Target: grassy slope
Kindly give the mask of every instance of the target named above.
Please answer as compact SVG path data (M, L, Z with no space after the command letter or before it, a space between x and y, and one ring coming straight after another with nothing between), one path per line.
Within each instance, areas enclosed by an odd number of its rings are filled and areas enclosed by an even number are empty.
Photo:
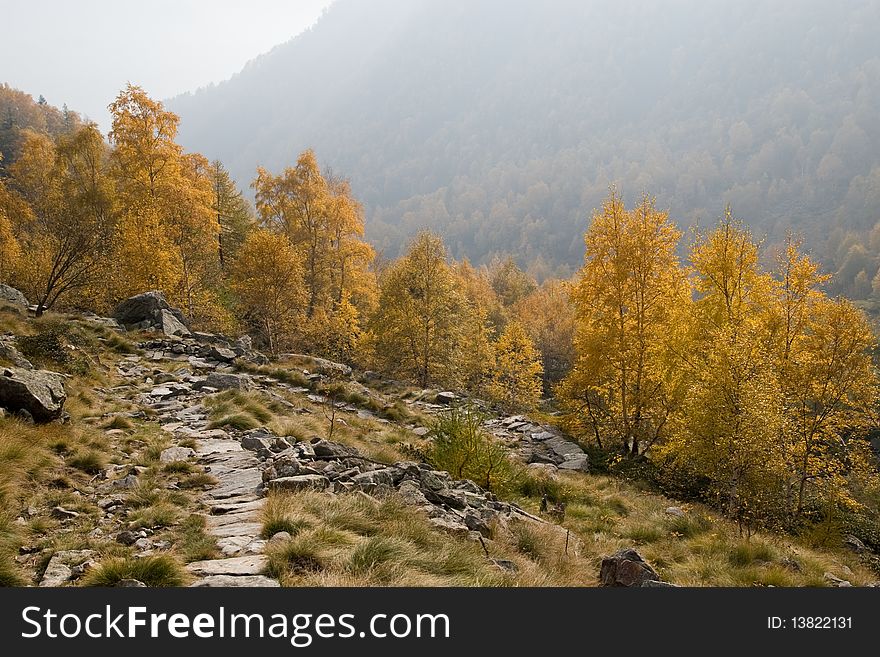
M314 492L271 497L264 518L267 530L283 528L293 534L291 541L270 547L271 571L289 585L595 585L601 556L635 544L666 580L685 585L823 585L826 571L858 585L878 579L851 552L812 549L790 537L760 534L744 540L734 525L699 505L686 506L686 519L664 513L675 502L616 478L569 472L551 483L531 481L508 496L536 514L542 486L554 485L569 503L563 526L514 523L495 526L486 547L491 558L513 561L516 571L504 570L486 558L481 544L435 531L418 511L401 506L395 499L377 500L358 494L334 496ZM83 578L80 583L104 583L130 576L158 585L186 582L181 563L216 556L214 541L205 535L196 496L211 480L197 467L159 465L158 453L173 442L152 423L119 416L130 408L107 395L106 389L119 384L113 365L132 345L100 327L70 321L87 367L79 359L64 366L77 373L68 381L70 424L35 427L5 417L0 423L0 584L36 583L54 550L92 548L104 566ZM332 438L354 446L376 461L406 460L420 440L405 426L428 421L400 401L406 390L378 393L351 383L336 389L335 396L378 413L376 418L362 418L351 412L339 412ZM330 434L326 406L308 400L303 393L280 390L276 392L226 392L209 399L214 424L244 428L265 425L277 433L302 440ZM102 466L120 464L120 475L137 465L143 468L138 488L120 494L126 502L111 520L96 506L92 477ZM155 528L151 541L170 540L175 546L148 562L132 558L135 550L104 538L119 525ZM45 324L0 311L0 330L34 334L46 328ZM297 370L283 363L260 369L293 386L308 384ZM73 522L50 517L56 504L81 513ZM153 363L158 379L162 369L177 369L178 363ZM22 545L34 552L14 560ZM60 364L45 361L42 365L58 369Z

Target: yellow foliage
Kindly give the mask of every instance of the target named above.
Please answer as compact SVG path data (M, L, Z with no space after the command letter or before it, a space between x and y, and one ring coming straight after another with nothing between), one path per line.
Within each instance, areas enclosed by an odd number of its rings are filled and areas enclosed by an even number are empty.
M519 322L510 322L494 346L495 353L494 364L488 389L490 396L505 408L511 410L530 410L536 406L541 397L543 369L539 354Z

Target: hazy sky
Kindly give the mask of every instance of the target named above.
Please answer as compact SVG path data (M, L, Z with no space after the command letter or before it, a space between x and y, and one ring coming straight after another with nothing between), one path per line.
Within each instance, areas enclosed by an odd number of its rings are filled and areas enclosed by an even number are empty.
M247 61L296 35L313 24L332 0L149 0L145 2L121 0L0 0L0 23L4 24L0 41L0 83L5 82L36 97L42 93L51 104L60 106L64 103L96 120L105 131L109 121L106 107L128 80L141 86L153 97L162 99L228 78L240 70Z

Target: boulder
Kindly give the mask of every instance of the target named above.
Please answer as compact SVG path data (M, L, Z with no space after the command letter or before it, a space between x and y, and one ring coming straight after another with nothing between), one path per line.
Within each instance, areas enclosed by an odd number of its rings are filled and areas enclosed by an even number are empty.
M312 443L313 452L315 456L319 458L326 457L334 458L341 457L358 456L357 450L341 444L321 439L320 439Z
M279 490L295 492L305 490L317 490L322 491L327 489L330 483L328 478L322 475L314 474L302 475L278 478L269 482L269 486L270 490Z
M172 336L178 336L182 337L190 335L190 332L181 319L176 316L168 309L161 309L159 313L156 325L165 335Z
M233 361L238 355L231 349L218 346L212 346L207 353L207 357L218 361L227 362Z
M370 486L393 486L395 478L399 475L399 471L393 468L383 468L357 474L351 478L358 486L362 488Z
M198 383L192 387L202 388L209 387L218 390L236 389L237 390L250 390L253 386L252 382L249 376L242 374L211 372L204 381Z
M160 463L169 463L182 461L186 461L195 456L195 451L191 448L177 446L179 447L172 447L162 450L159 459Z
M673 517L680 518L685 518L686 514L684 510L680 507L676 506L670 506L665 509L665 514Z
M39 584L40 587L56 587L61 586L73 578L77 567L82 565L95 555L95 552L91 550L69 550L55 552L49 562ZM86 569L80 569L79 573L83 572Z
M119 304L113 314L114 319L126 327L145 328L153 327L163 331L167 335L190 335L184 316L179 310L172 308L160 291L149 291L129 298Z
M28 370L17 368L3 368L0 372L0 407L13 412L29 414L35 422L48 422L61 417L66 396L63 376L57 373L45 370Z
M116 308L113 314L114 319L125 325L137 324L143 321L155 321L158 317L159 312L164 309L172 309L161 292L155 290L133 296L120 303ZM177 318L183 322L182 315Z
M863 542L857 537L851 534L847 534L843 540L844 547L845 547L855 553L860 554L866 551L868 549Z
M0 284L0 302L3 302L20 307L26 310L30 305L27 299L22 292L17 289L5 284Z
M602 586L615 587L639 587L648 581L661 581L659 575L634 548L620 550L611 556L603 558L600 571L600 582Z
M22 355L18 350L12 339L8 339L0 338L0 357L4 358L11 362L17 367L28 370L34 370L33 364Z
M458 396L454 393L450 391L443 391L438 393L435 397L435 403L439 404L450 405L454 403L458 400Z

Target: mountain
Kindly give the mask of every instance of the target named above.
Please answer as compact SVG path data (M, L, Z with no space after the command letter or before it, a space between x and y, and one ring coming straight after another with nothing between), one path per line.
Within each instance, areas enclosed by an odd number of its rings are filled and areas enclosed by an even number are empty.
M841 2L730 0L613 3L599 0L536 2L436 0L339 0L311 30L261 56L230 80L168 101L182 119L180 141L188 148L222 159L245 188L259 164L275 171L293 163L299 151L313 146L322 164L350 178L355 194L365 203L368 236L390 256L422 225L441 231L456 256L482 261L508 251L540 273L569 270L582 262L584 226L613 183L631 199L647 191L684 226L714 221L727 205L773 243L790 227L804 234L828 267L838 269L880 218L880 57L876 46L880 1ZM873 278L878 263L866 252L867 263L846 276Z

